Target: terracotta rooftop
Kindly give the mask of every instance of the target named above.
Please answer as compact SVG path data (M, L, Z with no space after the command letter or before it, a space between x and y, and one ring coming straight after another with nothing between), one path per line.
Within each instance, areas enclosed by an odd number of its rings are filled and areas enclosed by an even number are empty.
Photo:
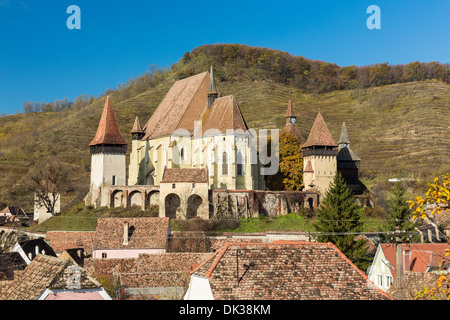
M319 112L316 118L308 137L306 142L303 144L302 148L310 147L315 146L323 146L338 147L332 136L327 126L321 113Z
M203 133L209 130L219 129L221 133L226 133L227 129L238 130L242 130L242 132L247 132L248 128L243 117L236 100L231 94L230 96L227 96L215 99L214 103L210 108L206 110L202 117L202 127Z
M217 93L217 89L213 81L210 81L211 77L209 72L204 72L182 80L176 81L159 105L144 127L145 134L143 140L169 135L175 132L175 130L185 130L191 134L194 134L194 123L201 120L203 133L208 130L213 129L217 129L224 133L229 129L237 130L240 129L246 132L248 128L243 117L236 100L233 95L216 98L210 108L208 108L208 95L211 89Z
M94 249L98 249L141 248L159 248L166 249L168 242L168 238L170 230L169 222L169 218L163 217L145 217L140 218L101 218L97 220L97 226L93 246ZM124 226L127 222L129 227L133 231L128 241L128 244L124 244Z
M176 81L159 105L144 127L145 133L144 140L167 135L171 135L176 129L185 129L193 133L194 125L194 121L199 120L204 109L207 108L207 98L209 82L209 72L205 72L180 80Z
M302 141L303 143L304 139L300 131L300 130L296 124L288 123L287 123L283 129L282 132L291 134L297 138L301 143Z
M12 282L11 280L8 286L3 288L2 294L0 300L37 300L43 292L48 288L55 289L66 289L68 277L71 275L64 272L68 266L75 265L73 261L66 259L61 259L54 257L43 255L38 255L28 266L25 270L18 275ZM97 281L86 274L83 269L80 268L82 272L81 275L81 288L84 289L98 288L101 286Z
M194 274L208 278L213 295L216 300L235 300L249 299L256 300L260 299L271 300L318 300L322 299L331 300L375 300L390 299L390 297L373 285L366 275L348 260L337 247L330 243L290 242L279 241L271 243L248 243L234 244L228 243L192 272Z
M450 258L445 256L446 252L445 250L450 250L450 244L444 243L412 243L410 244L402 244L402 251L411 253L409 254L405 258L403 265L405 270L416 272L424 272L430 266L438 266L441 261L446 261L446 263L450 263ZM397 276L396 245L392 243L384 243L380 244L385 257L395 268L391 270L394 280Z
M184 182L203 183L208 183L207 168L166 168L164 172L163 177L160 183L171 183Z
M89 145L90 146L106 144L107 145L127 145L127 143L121 134L111 103L109 96L107 96L104 108L96 134L94 138Z

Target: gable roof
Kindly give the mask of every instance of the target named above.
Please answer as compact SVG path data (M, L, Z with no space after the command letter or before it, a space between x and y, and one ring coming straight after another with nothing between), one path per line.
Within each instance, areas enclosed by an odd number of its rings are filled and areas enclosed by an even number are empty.
M203 134L208 130L214 129L218 129L222 133L226 133L227 129L234 130L242 130L243 132L247 132L248 128L235 98L232 94L228 96L222 97L215 99L213 104L210 108L206 110L202 116L202 126Z
M405 260L403 262L403 269L416 272L425 272L429 266L437 266L442 261L450 262L449 258L445 256L446 250L450 250L450 244L444 243L410 243L406 244L402 244L402 254ZM396 245L393 243L382 243L380 246L386 259L391 263L394 269L390 269L394 279L396 279L397 275ZM403 254L408 251L408 255Z
M343 300L356 299L390 299L390 297L371 283L367 276L347 259L337 247L330 243L290 242L281 241L270 243L228 243L196 269L193 274L208 278L214 298L231 300L238 299L265 299L270 300L281 299L285 300L289 299L294 300L307 299L311 300L322 299L339 299Z
M52 247L50 247L44 239L32 239L30 240L29 240L18 242L18 244L21 248L27 257L31 254L33 258L37 256L36 250L40 253L46 252L45 253L45 255L56 257L56 253L54 251Z
M142 217L140 218L101 218L97 220L97 226L93 246L94 249L110 249L163 248L167 247L169 232L169 217ZM134 230L127 244L124 244L124 228L126 222L128 226Z
M306 142L303 144L302 148L310 147L315 146L323 146L338 147L332 136L327 126L321 113L319 112L315 120Z
M209 81L209 72L204 72L181 80L176 81L159 105L144 127L145 134L143 140L149 139L172 134L176 129L185 129L192 132L194 128L194 121L199 120L203 111L207 106L207 97Z
M65 274L64 272L69 266L74 265L73 261L66 259L61 259L54 257L43 255L38 255L23 272L20 273L15 280L11 281L9 285L3 289L1 300L37 300L47 288L56 289L63 289L67 287L69 274ZM83 289L99 288L101 286L97 281L86 274L83 269L80 268L81 272L81 279L80 284Z
M127 145L127 143L122 136L111 104L110 98L111 97L107 96L105 104L103 111L96 134L94 138L89 145L90 146L105 144L108 145Z

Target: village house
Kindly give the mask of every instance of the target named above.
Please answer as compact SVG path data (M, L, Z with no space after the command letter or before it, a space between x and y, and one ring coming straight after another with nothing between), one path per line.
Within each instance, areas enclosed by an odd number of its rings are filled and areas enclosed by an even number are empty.
M96 259L129 258L136 258L140 254L166 253L167 249L169 236L171 232L170 229L169 218L163 217L148 217L146 218L101 218L97 220L97 226L93 243L92 258Z
M56 254L53 249L49 246L45 240L40 238L41 239L33 239L24 241L20 241L16 243L16 245L12 248L11 252L15 252L19 253L25 262L29 265L34 258L39 255L44 255L56 257Z
M34 258L25 270L17 273L13 280L2 283L1 287L0 300L111 300L110 296L108 295L99 282L90 276L71 259L62 259L50 256L40 254Z
M352 263L342 253L337 247L330 243L295 242L280 241L271 243L228 243L206 260L192 272L189 287L184 297L185 300L246 300L250 299L281 300L385 300L392 299L381 290L374 286L368 278Z
M419 273L435 273L440 271L445 272L450 271L450 260L445 251L450 249L450 244L446 243L407 243L401 244L402 252L402 259L403 272L409 271ZM397 268L396 243L380 243L378 247L372 263L367 272L369 279L377 285L381 290L386 291L390 288L397 278Z

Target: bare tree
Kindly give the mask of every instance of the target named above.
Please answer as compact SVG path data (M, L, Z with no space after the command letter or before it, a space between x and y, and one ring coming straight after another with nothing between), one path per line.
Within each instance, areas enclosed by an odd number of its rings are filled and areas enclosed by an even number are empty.
M71 188L72 181L69 168L56 159L51 159L41 163L27 175L24 185L26 190L35 194L35 198L34 200L35 204L45 207L50 214L55 215L55 206L61 195L71 191L72 187Z

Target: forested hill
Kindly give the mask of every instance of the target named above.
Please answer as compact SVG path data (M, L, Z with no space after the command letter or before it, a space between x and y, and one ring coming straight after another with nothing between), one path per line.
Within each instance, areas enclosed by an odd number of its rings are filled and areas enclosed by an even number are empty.
M141 76L95 97L86 93L71 103L65 100L45 103L24 103L24 113L0 117L0 206L9 205L31 206L32 196L24 193L21 187L28 171L41 159L52 157L70 165L76 182L74 195L81 199L87 191L89 185L90 157L88 145L95 134L105 100L105 95L109 93L123 135L131 145L130 130L137 115L142 123L146 122L175 81L208 70L211 64L214 68L218 89L222 95L234 94L249 127L254 128L282 128L290 91L298 117L298 125L306 138L319 108L334 138L338 140L342 121L346 122L352 148L361 159L361 175L369 181L381 180L395 175L431 178L435 175L450 171L450 87L449 83L450 65L437 62L413 62L409 64L392 66L386 63L363 67L349 66L341 67L331 63L311 60L275 50L237 45L206 45L188 52L168 70L153 68Z

